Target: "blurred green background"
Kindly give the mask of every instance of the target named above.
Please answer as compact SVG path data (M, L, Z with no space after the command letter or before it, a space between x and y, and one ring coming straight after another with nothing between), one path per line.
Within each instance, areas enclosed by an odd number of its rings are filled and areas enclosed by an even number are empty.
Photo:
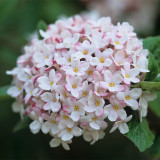
M128 139L116 132L112 134L107 134L104 139L91 146L87 143L81 138L74 139L73 144L69 147L71 147L71 151L66 151L61 147L52 150L49 146L50 136L46 136L41 133L34 135L30 132L28 128L13 134L12 131L14 126L20 119L19 115L13 113L11 109L11 104L13 100L8 99L6 100L0 100L0 105L1 109L0 116L0 159L32 159L37 160L60 159L90 159L127 160L137 159L138 160L149 160L153 158L147 153L140 153L138 150ZM27 43L27 39L36 29L38 21L42 19L49 24L54 22L58 16L63 15L71 16L82 11L86 9L85 3L81 3L80 1L76 0L0 0L0 86L8 85L11 81L11 77L6 75L5 71L13 68L16 64L16 59L22 52L23 46ZM160 32L160 17L158 12L154 33L149 36L158 35ZM155 118L156 123L160 119L156 118L150 113L148 118Z

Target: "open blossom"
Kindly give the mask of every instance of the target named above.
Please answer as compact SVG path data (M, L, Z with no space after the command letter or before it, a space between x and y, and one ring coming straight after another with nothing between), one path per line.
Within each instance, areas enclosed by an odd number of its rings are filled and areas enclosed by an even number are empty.
M126 123L132 119L132 113L139 111L141 118L147 115L148 102L156 98L156 95L147 91L144 91L140 88L132 88L132 83L137 83L141 81L142 73L145 77L146 72L149 72L148 68L148 51L143 49L143 44L136 36L133 31L133 27L126 23L114 25L111 22L111 18L105 17L96 20L92 20L77 15L68 19L59 20L54 24L49 25L46 31L39 30L43 39L34 38L29 46L25 47L23 55L18 58L17 67L6 73L13 76L13 82L7 93L16 99L12 106L13 112L19 112L22 119L25 114L33 120L29 126L32 133L35 134L41 131L45 134L50 134L52 138L49 145L54 148L62 145L64 149L69 150L69 145L72 141L73 137L83 136L84 140L93 144L97 141L105 136L105 130L110 123L107 123L110 121L114 123L111 132L118 128L122 134L128 133L129 129ZM128 115L127 108L133 111Z

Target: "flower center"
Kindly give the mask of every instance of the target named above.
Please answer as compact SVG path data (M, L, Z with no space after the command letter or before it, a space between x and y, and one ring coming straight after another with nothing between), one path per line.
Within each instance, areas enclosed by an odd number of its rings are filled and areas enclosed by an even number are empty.
M115 83L109 83L110 88L111 87L114 87L115 85Z
M52 120L50 121L54 124L56 124L56 121Z
M92 75L93 71L92 70L88 70L87 74L88 73L90 75Z
M29 79L33 78L31 77L33 76L29 75Z
M100 101L96 101L95 105L96 103L96 106L98 106L100 105Z
M76 89L77 87L76 83L75 85L74 83L72 86L73 89Z
M140 68L139 64L138 66L137 64L136 67Z
M83 54L86 55L88 54L88 51L87 50L83 50Z
M103 58L99 58L99 62L102 63L104 63L105 59Z
M75 107L74 105L74 110L77 111L79 111L79 106L77 104Z
M115 41L115 44L117 45L121 44L117 41Z
M73 71L77 73L78 72L78 68L74 68Z
M123 63L119 62L118 61L118 65L121 65Z
M130 100L131 98L128 94L125 98L126 100Z
M52 100L55 102L57 102L57 99L55 98Z
M33 91L32 89L30 92L31 96L33 92Z
M126 78L130 78L130 77L127 73L125 76Z
M67 128L67 131L70 132L71 132L72 129L71 128Z
M19 91L23 88L21 86L18 87Z
M115 111L118 111L119 109L119 107L117 106L115 106L113 107Z
M66 92L64 92L64 97L66 97L67 99L68 96Z
M85 90L82 95L84 98L87 94L87 92Z
M49 56L46 56L45 59L49 59Z
M93 120L91 121L96 121L97 119L97 117L95 117L91 119Z
M54 83L52 80L50 83L50 85L51 87Z
M69 64L71 61L71 57L69 57L68 60Z
M62 117L64 118L63 119L67 120L68 118L68 116L66 115Z

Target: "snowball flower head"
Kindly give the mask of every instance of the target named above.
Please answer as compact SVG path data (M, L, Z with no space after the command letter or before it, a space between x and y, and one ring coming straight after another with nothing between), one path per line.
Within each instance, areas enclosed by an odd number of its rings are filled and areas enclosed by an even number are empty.
M113 127L110 132L111 134L117 127L123 135L129 131L127 123L133 116L127 113L127 107L134 111L139 110L141 116L146 116L147 110L147 104L150 99L145 99L146 92L139 88L132 88L131 85L140 82L148 70L148 63L147 54L143 54L144 51L141 42L133 31L133 27L126 22L121 24L113 25L109 17L104 17L94 21L78 15L70 18L56 21L55 24L49 25L46 31L39 30L43 39L33 38L29 45L24 48L24 54L18 58L17 67L6 73L14 77L12 87L8 89L8 94L17 99L13 106L13 111L20 113L21 117L28 116L34 121L30 125L31 132L35 134L41 131L45 134L49 133L52 137L50 144L51 147L56 147L61 144L66 150L70 150L69 145L72 141L74 137L83 136L85 140L92 144L105 136L104 130L108 127L107 121L113 122ZM148 96L153 94L147 91Z

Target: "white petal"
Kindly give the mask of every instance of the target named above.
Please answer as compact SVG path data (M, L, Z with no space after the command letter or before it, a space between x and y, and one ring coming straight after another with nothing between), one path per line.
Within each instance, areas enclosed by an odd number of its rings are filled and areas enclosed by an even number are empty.
M57 147L61 144L61 140L57 138L53 138L50 142L49 145L50 143L50 147L55 148L53 147Z
M77 122L80 118L80 116L78 112L72 112L70 118L75 122Z
M62 145L65 150L70 150L70 147L69 146L66 142L62 142Z
M124 134L130 131L129 130L129 129L127 124L125 123L121 123L118 127L120 131L120 133Z
M52 124L53 123L47 121L43 123L42 126L42 131L45 135L46 134L50 131Z
M96 130L99 130L100 128L100 127L97 123L93 122L92 122L88 124L90 125L90 127Z
M37 80L38 84L39 82L39 87L42 89L46 90L50 90L51 88L50 82L48 78L49 77L41 76L43 77L39 77Z
M29 126L32 133L35 134L39 132L41 128L41 123L37 120L36 120L32 122Z
M78 127L73 127L72 132L74 136L78 136L82 135L82 130Z
M53 94L49 92L46 92L44 93L40 96L43 101L48 102L53 101Z
M137 99L140 98L140 97L142 93L142 89L140 88L135 88L131 90L130 93L130 94L133 99Z
M71 133L67 132L65 133L64 133L61 139L64 141L68 141L72 139L73 137L73 135Z

